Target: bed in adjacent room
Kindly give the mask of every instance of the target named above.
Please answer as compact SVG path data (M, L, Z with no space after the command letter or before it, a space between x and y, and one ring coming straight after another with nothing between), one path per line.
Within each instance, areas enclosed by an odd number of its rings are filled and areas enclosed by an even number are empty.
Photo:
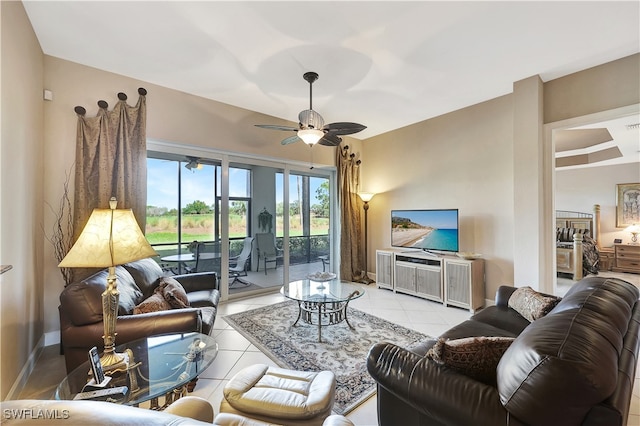
M576 281L589 274L597 274L599 269L599 258L598 243L600 235L600 205L595 205L592 213L561 210L556 210L556 261L557 273L570 275Z

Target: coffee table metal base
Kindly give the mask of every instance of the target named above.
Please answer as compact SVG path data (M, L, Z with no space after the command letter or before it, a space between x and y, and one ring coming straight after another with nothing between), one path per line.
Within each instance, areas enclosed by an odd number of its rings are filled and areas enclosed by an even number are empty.
M336 324L345 321L351 330L355 330L348 320L347 313L348 304L355 294L353 294L344 302L322 302L298 301L299 310L297 319L292 325L292 327L296 326L300 319L309 324L318 326L318 342L322 342L322 327ZM315 315L316 320L313 319Z

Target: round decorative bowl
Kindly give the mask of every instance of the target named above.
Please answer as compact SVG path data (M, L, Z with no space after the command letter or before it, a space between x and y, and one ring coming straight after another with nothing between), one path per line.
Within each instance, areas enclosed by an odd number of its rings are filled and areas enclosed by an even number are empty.
M458 252L457 255L459 257L466 260L474 260L480 258L482 255L480 253L468 252Z
M317 272L308 275L308 279L315 281L328 281L336 278L338 276L334 273L326 272Z

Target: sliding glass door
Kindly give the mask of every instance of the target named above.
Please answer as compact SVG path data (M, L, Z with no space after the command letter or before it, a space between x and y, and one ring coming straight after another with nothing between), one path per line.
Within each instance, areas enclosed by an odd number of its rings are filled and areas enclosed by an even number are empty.
M302 278L313 272L329 270L334 230L331 222L333 199L331 191L333 171L316 172L261 160L209 153L203 152L196 156L170 152L149 151L148 156L148 200L146 236L159 254L158 261L168 274L214 271L218 273L223 297L231 297L248 292L272 291L281 287L285 282ZM205 256L216 260L204 262L198 254L198 248L210 253Z

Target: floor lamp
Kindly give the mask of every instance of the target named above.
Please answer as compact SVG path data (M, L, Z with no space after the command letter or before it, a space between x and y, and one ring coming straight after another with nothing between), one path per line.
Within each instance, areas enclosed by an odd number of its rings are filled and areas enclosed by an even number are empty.
M368 252L367 254L368 247L368 243L367 239L368 233L368 218L367 218L369 206L369 201L374 197L375 193L360 192L359 195L364 203L364 234L365 238L364 245L364 253L365 257L364 268L364 276L360 282L364 284L370 284L376 282L368 277L368 269L367 265L368 261Z
M116 353L115 348L116 325L119 302L119 295L115 270L116 266L158 255L149 244L139 226L131 209L116 209L117 203L116 198L110 198L110 209L94 209L80 236L68 253L58 266L63 267L96 268L108 268L107 286L102 296L104 335L104 351L100 361L106 373L127 370L127 360L125 355Z

